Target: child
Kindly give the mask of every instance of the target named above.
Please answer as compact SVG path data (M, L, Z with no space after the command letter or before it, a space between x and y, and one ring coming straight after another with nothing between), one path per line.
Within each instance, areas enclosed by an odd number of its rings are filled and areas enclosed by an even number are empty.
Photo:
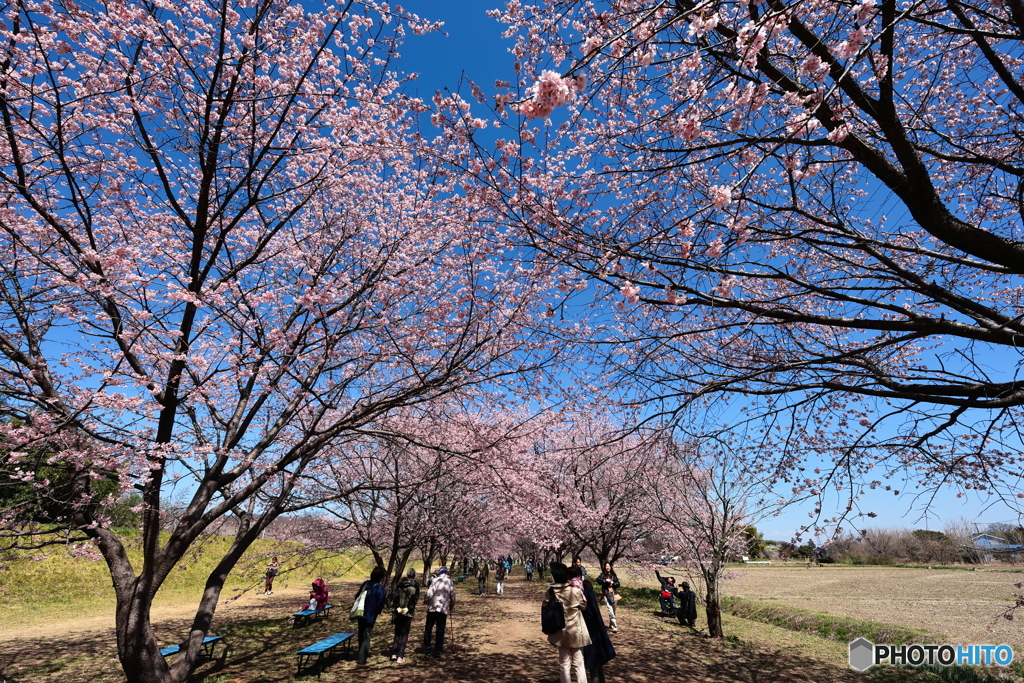
M267 566L264 578L265 580L265 588L264 595L272 595L272 590L274 578L275 578L279 571L279 564L278 559L275 555Z
M309 595L309 602L303 607L301 611L310 610L314 610L322 608L328 604L329 593L325 581L321 578L319 578L312 583L312 589Z

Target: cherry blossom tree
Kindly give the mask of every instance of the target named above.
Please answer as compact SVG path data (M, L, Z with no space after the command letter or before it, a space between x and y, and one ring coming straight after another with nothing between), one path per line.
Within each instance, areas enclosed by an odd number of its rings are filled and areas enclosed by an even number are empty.
M797 477L805 491L845 486L851 506L863 488L883 486L887 475L905 476L923 491L950 485L997 495L1013 506L1020 495L1021 363L1024 186L1022 52L1024 6L1017 0L995 2L862 0L548 0L529 4L511 2L495 13L514 38L518 83L498 85L497 107L507 116L509 134L488 157L499 161L495 171L481 164L476 175L511 223L527 227L551 259L572 265L591 300L615 303L621 313L605 337L604 359L620 381L629 381L653 414L680 419L689 408L734 399L729 428L765 429L763 453L796 474L794 462L807 457L827 463L817 477Z
M543 265L521 264L508 233L477 219L479 208L453 176L467 131L447 124L464 108L456 96L425 102L401 94L402 80L387 69L403 32L432 30L429 22L372 0L329 6L318 14L280 0L76 3L59 1L7 3L0 25L0 113L4 128L0 149L0 389L6 419L0 426L2 477L45 492L50 482L32 464L43 451L69 488L65 508L49 520L94 543L109 568L115 593L117 653L130 683L185 681L213 621L225 577L271 521L364 485L313 495L328 451L391 412L495 379L509 389L517 376L547 363L553 347L536 336L549 283ZM199 538L229 514L236 519L233 543L209 576L179 657L169 664L162 659L150 622L150 607L165 578ZM97 481L140 495L142 561L130 562L124 539L108 526L96 501ZM2 543L29 547L52 542L51 527L26 524L15 504L3 512ZM185 501L173 529L161 535L162 501L173 496ZM428 113L439 134L425 136L418 126Z
M487 494L494 486L491 462L497 452L514 444L521 417L504 410L500 415L484 409L479 395L475 403L464 401L434 401L426 405L396 411L359 438L345 444L327 459L329 474L317 482L326 490L315 494L328 502L318 506L326 515L314 520L312 548L344 550L355 546L369 552L375 563L387 571L386 587L399 580L415 551L421 551L426 573L435 556L445 561L454 553L491 556L496 548L496 525L487 522L497 515L488 503ZM326 493L331 490L345 492L332 497Z
M571 555L577 555L585 548L594 553L600 567L626 558L634 559L643 553L641 542L653 535L655 523L647 499L651 488L664 485L659 471L660 449L657 440L634 432L630 433L593 413L579 412L565 417L557 432L546 441L546 455L550 460L552 475L544 478L563 524Z
M748 469L746 463L750 457L739 444L719 442L709 438L702 442L679 441L666 437L663 452L661 485L650 489L651 512L658 521L658 538L664 545L663 552L679 557L690 573L703 584L708 633L712 637L724 637L721 615L721 586L729 559L743 554L747 547L747 529L758 521L781 511L789 502L772 492L773 479L754 469Z

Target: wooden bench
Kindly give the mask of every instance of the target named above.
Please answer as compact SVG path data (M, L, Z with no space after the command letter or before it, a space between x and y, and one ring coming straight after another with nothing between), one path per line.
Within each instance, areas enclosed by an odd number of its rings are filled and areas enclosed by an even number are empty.
M199 655L202 657L213 658L215 644L223 639L223 636L206 636L203 641ZM178 653L181 649L181 644L177 644L160 649L160 655L167 657Z
M336 633L297 652L298 662L297 676L305 669L317 666L317 677L319 678L322 671L325 657L329 659L333 654L334 648L344 642L346 649L346 654L350 654L352 633Z
M294 623L295 627L299 627L322 618L327 618L332 607L331 605L326 605L315 610L304 610L293 614Z

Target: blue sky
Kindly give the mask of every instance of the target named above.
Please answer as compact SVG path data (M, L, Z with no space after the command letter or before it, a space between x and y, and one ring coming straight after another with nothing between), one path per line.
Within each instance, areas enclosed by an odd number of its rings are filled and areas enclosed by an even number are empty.
M446 0L442 2L416 0L403 5L426 19L445 21L443 32L419 36L409 35L402 51L402 59L395 66L404 73L415 72L421 74L413 87L421 97L428 98L438 89L456 89L462 76L473 80L487 92L492 91L495 79L514 81L510 49L513 41L501 38L502 24L486 16L486 10L501 6L500 0ZM893 488L902 491L898 496L891 491L870 491L859 501L859 510L875 512L878 517L856 519L859 527L901 527L942 529L946 522L963 518L983 522L1000 522L1016 520L1016 515L1010 507L991 498L971 492L958 499L955 491L943 491L934 496L917 496L922 492L903 482L893 482ZM809 523L813 504L791 506L781 516L764 520L760 526L766 537L786 540L800 527ZM839 503L834 499L821 512L825 518L835 513L828 508Z

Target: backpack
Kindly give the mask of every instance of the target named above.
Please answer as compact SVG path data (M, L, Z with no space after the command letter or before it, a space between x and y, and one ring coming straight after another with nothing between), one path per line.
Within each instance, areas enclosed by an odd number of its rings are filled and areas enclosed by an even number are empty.
M542 606L541 615L541 629L544 634L550 635L558 632L564 630L566 624L564 607L555 594L553 588L549 588L548 595L548 603Z
M397 588L392 601L392 606L395 612L402 615L407 615L410 609L410 599L414 595L418 592L412 584L408 584L403 581ZM415 608L415 602L413 602L411 607Z

